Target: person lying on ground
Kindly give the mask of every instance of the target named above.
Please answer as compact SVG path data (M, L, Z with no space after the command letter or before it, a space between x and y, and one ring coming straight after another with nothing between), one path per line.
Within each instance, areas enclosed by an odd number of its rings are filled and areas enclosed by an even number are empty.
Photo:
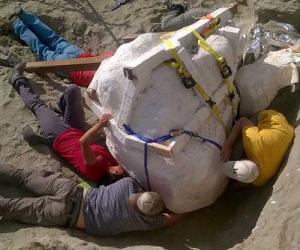
M212 9L204 8L197 8L189 10L188 11L188 7L186 3L180 4L174 4L172 1L168 0L164 0L163 3L165 5L166 9L166 13L161 19L161 23L158 25L154 25L153 27L153 31L157 32L164 31L174 31L180 29L193 23L199 20L202 16L206 16L208 14L212 11Z
M68 42L60 36L44 23L37 17L21 9L17 12L17 17L12 23L12 29L14 33L30 47L34 54L38 54L37 55L40 61L61 60L75 58L85 58L97 56L101 56L102 59L110 57L115 53L110 52L99 55L93 55L93 54L84 52L83 50L72 44ZM88 87L96 71L74 71L72 72L62 72L58 73L58 75L65 78L69 78L72 82L80 86L84 87Z
M45 103L39 96L35 94L28 80L22 75L25 67L25 63L19 63L14 67L11 82L12 85L20 95L26 105L36 116L39 122L42 131L40 136L35 134L30 129L26 131L24 138L28 140L32 143L43 143L52 147L54 151L68 162L83 175L92 181L100 181L105 174L120 175L124 175L124 170L117 162L110 153L106 147L93 143L93 140L98 130L108 125L111 116L108 114L104 114L95 125L86 132L85 114L84 114L82 98L80 89L77 85L72 85L67 88L60 100L58 105L63 115L63 119L55 114Z
M289 147L293 140L294 134L294 128L289 124L284 115L274 110L263 110L258 115L258 124L256 125L251 121L244 117L240 118L234 126L223 146L221 154L222 159L225 161L223 171L229 177L245 183L252 183L258 186L264 185L267 182L275 175ZM227 161L230 159L232 148L240 134L242 134L243 146L246 155L249 159L234 161Z
M189 10L187 2L179 3L175 3L171 0L163 0L163 4L165 5L166 9L166 13L161 19L161 23L157 25L156 23L152 28L154 32L175 31L182 28L192 24L197 21L203 17L205 17L210 13L214 11L217 7L216 6L207 8L208 7L204 7L194 8ZM243 5L247 5L247 0L234 0L239 3Z
M62 177L60 173L56 173L45 170L20 169L8 164L0 163L0 182L6 184L19 186L26 189L32 193L32 197L16 198L5 198L0 196L0 216L3 220L17 222L34 225L51 226L58 226L75 228L79 228L92 235L116 235L123 232L129 231L148 230L172 224L180 219L182 216L170 213L162 213L164 206L163 202L159 194L154 192L144 192L137 181L129 177L126 177L110 185L106 186L101 185L97 188L84 189L71 180Z

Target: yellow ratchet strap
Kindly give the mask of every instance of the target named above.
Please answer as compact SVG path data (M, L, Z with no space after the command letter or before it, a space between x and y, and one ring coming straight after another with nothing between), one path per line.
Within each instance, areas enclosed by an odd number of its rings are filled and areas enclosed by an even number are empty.
M201 18L195 18L198 20L204 19L208 19L209 21L209 22L208 26L204 27L202 31L201 32L201 36L206 38L207 37L213 33L220 25L221 22L219 18L215 18L209 14L208 15L200 17Z
M161 40L167 45L170 50L172 55L177 63L178 67L177 68L177 72L181 78L189 78L197 84L192 85L194 90L201 98L203 98L205 102L209 105L218 121L222 126L226 133L226 126L218 107L214 101L212 99L201 86L200 83L196 82L188 71L178 55L176 50L172 42L163 35L162 37L161 35Z
M167 45L170 50L171 53L173 57L177 63L177 69L179 74L184 76L185 77L191 77L190 73L186 70L185 66L179 57L175 48L172 42L168 39L163 36L161 36L161 40Z
M192 32L198 40L198 45L214 57L217 63L220 70L222 76L227 87L228 95L231 102L232 110L235 117L237 114L237 107L235 103L234 102L234 97L235 95L233 82L228 78L231 76L232 72L226 61L224 57L217 53L204 39L197 31L193 30Z

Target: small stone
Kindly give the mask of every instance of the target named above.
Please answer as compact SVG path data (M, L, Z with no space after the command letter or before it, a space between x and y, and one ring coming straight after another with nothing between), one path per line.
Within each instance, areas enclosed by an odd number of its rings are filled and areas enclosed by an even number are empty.
M258 229L259 227L260 226L256 226L252 229L252 233Z

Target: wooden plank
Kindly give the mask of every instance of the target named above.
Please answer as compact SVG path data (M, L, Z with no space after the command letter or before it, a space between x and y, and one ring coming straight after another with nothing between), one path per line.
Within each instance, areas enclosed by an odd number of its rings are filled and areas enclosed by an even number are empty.
M68 72L72 71L89 70L97 70L101 63L104 57L100 56L94 56L96 57L82 58L77 58L65 60L44 61L28 62L27 61L25 71L30 72L46 73L62 71L66 71Z
M149 151L157 154L167 158L172 158L173 156L173 151L171 146L166 145L158 143L148 143L148 149ZM143 151L144 149L144 142L131 135L128 135L126 136L125 147L129 146Z
M138 36L143 35L143 33L140 33L136 34L132 34L126 35L126 36L122 38L122 42L127 43L132 41L136 39ZM168 32L152 32L160 36L167 33Z

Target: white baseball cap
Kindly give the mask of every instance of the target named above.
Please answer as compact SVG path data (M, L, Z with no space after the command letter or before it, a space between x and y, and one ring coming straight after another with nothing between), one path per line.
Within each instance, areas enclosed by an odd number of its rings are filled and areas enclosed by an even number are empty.
M257 178L259 174L259 170L257 164L252 161L248 160L242 160L238 161L228 161L223 164L223 171L225 175L233 179L235 179L241 182L246 183L251 183Z
M164 207L164 204L159 194L155 192L144 192L144 193L140 195L140 196L137 200L137 206L139 210L143 213L147 215L153 215L158 213L162 211Z

